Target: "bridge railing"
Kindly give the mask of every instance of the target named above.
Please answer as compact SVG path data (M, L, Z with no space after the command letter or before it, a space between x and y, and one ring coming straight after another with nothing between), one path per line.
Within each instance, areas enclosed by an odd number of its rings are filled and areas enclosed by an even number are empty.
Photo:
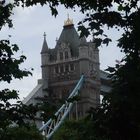
M72 107L74 103L73 102L69 102L67 99L65 102L66 103L62 105L58 111L54 114L54 118L52 118L40 128L40 132L41 130L47 138L48 139L50 139L54 133L60 126L63 122L67 116L69 112L70 112ZM68 99L70 99L78 95L79 94L79 90L80 90L83 84L84 80L84 76L83 74L75 87L69 96Z

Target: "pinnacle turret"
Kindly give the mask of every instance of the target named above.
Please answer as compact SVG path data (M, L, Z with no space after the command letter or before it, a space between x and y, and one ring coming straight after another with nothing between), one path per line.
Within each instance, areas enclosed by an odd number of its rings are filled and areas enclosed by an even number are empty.
M44 31L44 41L42 46L42 50L41 53L47 53L48 51L48 45L46 39L46 33Z
M80 38L80 45L85 45L87 43L86 38L85 36L84 36Z

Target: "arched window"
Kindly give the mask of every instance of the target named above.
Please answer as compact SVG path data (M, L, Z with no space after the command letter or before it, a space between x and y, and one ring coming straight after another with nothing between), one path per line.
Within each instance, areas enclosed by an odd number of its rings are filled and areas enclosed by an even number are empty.
M60 60L63 60L63 54L64 53L60 52Z
M68 59L68 51L65 51L65 59Z

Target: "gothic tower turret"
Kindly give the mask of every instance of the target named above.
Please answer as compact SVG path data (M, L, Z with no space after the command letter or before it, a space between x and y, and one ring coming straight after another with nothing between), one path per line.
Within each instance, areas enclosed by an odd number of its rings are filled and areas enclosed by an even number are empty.
M58 39L54 48L49 48L47 44L46 38L46 34L44 32L44 39L42 47L41 56L42 79L38 80L38 84L27 97L22 101L26 104L35 104L40 102L44 100L44 96L50 99L49 97L55 101L61 99L66 100L79 80L83 73L85 77L85 81L80 92L80 99L73 108L69 116L74 118L81 117L85 116L87 111L92 107L95 108L100 104L100 93L104 94L110 91L109 83L106 72L100 71L99 55L99 51L94 41L87 41L85 37L80 38L78 33L77 33L73 23L73 20L68 17L64 24L63 29ZM39 120L36 121L38 127L40 127L43 123Z
M44 33L44 41L42 46L41 55L41 61L42 75L43 87L44 89L48 87L48 80L49 76L48 78L49 74L48 76L49 72L48 70L49 70L48 66L49 60L49 50L48 45L46 39L46 33Z

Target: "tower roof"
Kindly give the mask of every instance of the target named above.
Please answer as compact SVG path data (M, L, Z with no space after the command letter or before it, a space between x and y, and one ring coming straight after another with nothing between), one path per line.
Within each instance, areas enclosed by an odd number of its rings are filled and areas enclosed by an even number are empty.
M71 50L73 56L78 56L78 47L80 43L80 41L78 33L77 33L75 28L74 27L73 21L68 17L68 19L63 23L65 23L63 27L63 29L59 38L57 42L56 48L57 48L59 47L61 43L69 43L69 46Z
M44 31L44 41L42 47L41 53L45 53L48 52L48 45L46 39L46 33Z

